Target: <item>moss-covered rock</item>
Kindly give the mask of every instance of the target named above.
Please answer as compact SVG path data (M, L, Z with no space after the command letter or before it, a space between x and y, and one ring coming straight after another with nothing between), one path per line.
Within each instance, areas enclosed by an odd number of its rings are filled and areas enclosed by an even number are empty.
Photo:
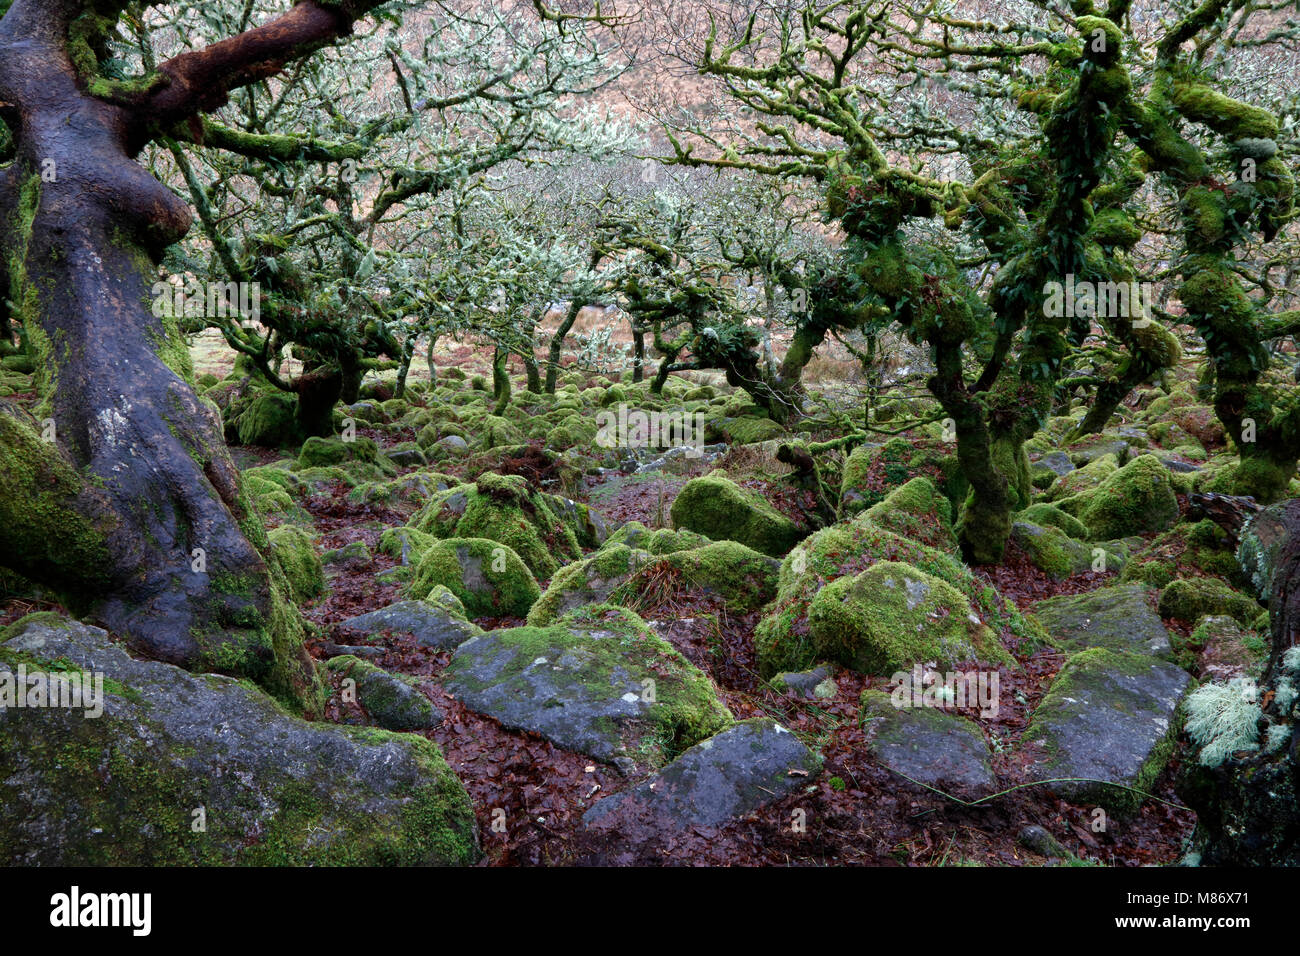
M1252 626L1261 608L1254 599L1235 590L1220 579L1209 577L1180 578L1170 583L1160 594L1159 611L1162 616L1194 622L1204 615L1228 615L1246 627Z
M1240 577L1237 564L1226 533L1209 519L1193 523L1181 522L1134 554L1121 573L1121 580L1141 582L1158 589L1165 587L1177 578L1205 574L1215 575L1237 583Z
M776 593L777 561L730 540L683 549L672 548L658 555L619 543L608 544L587 559L569 565L558 572L527 618L530 624L545 625L574 608L593 603L606 603L642 609L667 603L699 605L714 599L729 611L742 614L760 608Z
M818 592L808 608L808 631L816 658L833 661L866 674L886 674L908 669L916 662L937 661L944 665L979 659L1005 662L1009 659L993 634L974 613L964 595L949 584L908 565L895 562L879 562L856 576L836 579Z
M290 597L296 602L302 603L314 599L324 593L326 586L324 568L310 535L300 528L292 525L284 525L267 533L273 559L284 574L290 588Z
M766 417L744 416L738 418L722 421L719 426L724 438L731 443L741 445L759 443L780 438L786 434L786 430L779 424Z
M989 585L976 578L957 557L882 529L860 516L855 521L838 523L811 536L783 560L778 578L778 593L754 632L759 671L766 679L779 672L808 670L818 659L809 634L808 610L818 594L836 579L855 576L881 561L900 562L943 581L958 590L981 622L1003 641L1039 646L1050 642L1046 633L1034 619L1023 614ZM996 657L996 649L990 647L989 656Z
M492 631L459 646L446 670L444 686L470 709L497 719L504 727L537 732L563 748L633 768L658 768L690 746L729 726L733 719L708 679L668 643L655 635L633 611L595 604L571 612L549 627L530 626Z
M1118 460L1112 455L1105 455L1080 468L1062 475L1049 486L1043 497L1047 502L1057 502L1077 496L1084 492L1096 489L1109 476L1119 470Z
M1165 531L1178 520L1178 503L1170 479L1169 472L1156 456L1147 454L1134 459L1122 468L1111 473L1094 491L1057 502L1062 508L1075 514L1090 529L1092 539L1102 540L1155 531Z
M1139 584L1114 585L1075 595L1062 595L1039 602L1034 608L1034 614L1064 649L1078 651L1097 647L1155 657L1168 657L1171 645L1168 632L1151 605L1155 594Z
M941 550L952 552L957 551L957 541L952 529L952 508L947 498L940 494L932 481L925 477L917 477L900 486L865 512L865 519L885 529Z
M691 530L716 540L732 540L769 555L782 556L804 536L797 525L774 508L756 492L741 487L719 470L708 475L688 481L672 504L670 511L674 527Z
M1038 525L1058 528L1071 538L1085 541L1089 535L1089 529L1078 519L1054 505L1045 502L1032 505L1024 509L1016 515L1017 520L1029 522Z
M526 616L541 593L535 577L515 552L501 542L480 538L452 538L439 541L427 549L417 565L409 592L414 598L423 599L438 585L444 586L453 593L472 617Z
M7 631L0 646L0 672L25 664L32 670L103 674L103 714L93 720L70 708L13 709L0 722L0 747L7 770L0 779L0 846L10 864L59 866L326 865L470 865L480 857L472 803L435 744L419 736L306 722L283 711L274 701L249 683L211 674L193 674L163 663L135 660L97 628L39 618ZM205 828L193 827L202 809Z
M581 555L580 530L585 539L593 542L600 535L594 519L585 507L533 490L522 476L483 473L473 485L462 485L431 496L422 509L411 521L411 526L436 537L485 538L504 544L520 557L538 579L551 578L563 560L573 560Z
M1023 740L1030 778L1051 782L1051 789L1075 801L1097 800L1116 813L1133 811L1152 788L1176 747L1179 704L1191 681L1185 671L1173 664L1142 655L1095 648L1075 654L1066 662L1035 711Z
M365 714L378 726L395 731L425 731L437 726L442 722L442 715L418 688L419 680L405 675L393 674L355 656L346 655L330 659L325 668L343 682L352 681L353 685L343 684L345 695L355 689L355 702L364 708Z
M1054 580L1059 581L1076 574L1091 570L1093 562L1092 547L1071 537L1056 527L1037 525L1027 521L1017 521L1012 525L1011 538L1021 549L1033 565L1043 571ZM1122 563L1119 559L1115 559L1115 567Z
M240 445L252 445L272 447L295 445L302 440L302 431L296 419L296 396L279 392L272 392L259 395L246 406L234 423Z

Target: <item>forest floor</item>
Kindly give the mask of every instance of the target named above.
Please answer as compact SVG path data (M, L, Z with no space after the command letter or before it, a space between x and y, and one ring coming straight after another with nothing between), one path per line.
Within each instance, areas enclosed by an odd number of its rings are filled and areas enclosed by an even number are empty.
M446 718L429 733L467 788L478 816L487 865L625 864L662 863L686 865L843 864L926 866L1044 864L1138 866L1176 862L1196 821L1193 812L1182 807L1173 787L1183 755L1175 755L1157 781L1148 800L1132 816L1106 818L1099 829L1094 805L1071 803L1029 783L1019 750L994 746L994 770L1009 791L973 807L903 780L868 755L867 731L859 722L859 699L864 688L887 688L887 679L838 670L834 697L807 701L779 693L760 679L754 659L754 629L761 614L729 615L724 605L706 603L637 607L646 620L673 622L660 632L690 661L709 674L737 720L769 715L823 753L825 768L813 791L796 794L721 828L690 828L641 843L624 829L613 840L581 829L581 815L595 800L636 783L606 765L561 749L536 734L506 730L494 720L469 711L440 687L440 675L451 654L418 647L411 638L385 638L386 651L371 661L388 670L424 678L421 687ZM403 600L401 586L376 580L397 562L377 551L383 529L406 522L408 515L350 502L342 483L307 500L322 552L362 540L375 558L371 565L330 569L330 591L303 611L323 634L310 648L318 655L328 641L356 644L333 630L341 620ZM689 474L636 476L614 473L587 480L581 496L614 527L632 519L659 528ZM980 721L993 742L1018 736L1067 656L1049 649L1019 659L1020 667L999 668L1003 705L994 719ZM975 571L1025 611L1046 598L1089 591L1115 582L1113 573L1088 572L1055 582L1034 566L1012 542L1001 564ZM1069 855L1052 862L1028 850L1016 838L1030 824L1046 829ZM363 428L359 432L387 446L412 437ZM477 619L484 629L520 625L520 619ZM235 449L246 465L263 463L252 449ZM493 831L495 810L513 823L505 832ZM1186 634L1188 622L1165 620L1166 626ZM466 353L458 361L484 360L485 356ZM344 719L336 704L328 717ZM806 830L791 825L796 818L806 821Z

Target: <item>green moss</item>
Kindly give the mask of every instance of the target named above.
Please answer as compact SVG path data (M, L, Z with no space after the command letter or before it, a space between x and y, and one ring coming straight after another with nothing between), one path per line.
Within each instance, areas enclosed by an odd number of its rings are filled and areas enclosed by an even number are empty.
M952 529L952 508L947 498L940 494L932 481L924 477L917 477L900 486L865 512L864 519L880 527L941 550L956 552L957 542Z
M452 592L471 616L509 616L525 617L541 593L535 577L515 552L504 544L484 538L454 538L439 541L428 549L418 563L409 592L414 598L424 598L439 584Z
M285 525L270 531L268 535L272 555L288 582L290 597L297 602L304 602L320 596L326 589L324 569L310 536L300 528L290 525Z
M808 608L808 626L811 645L817 658L834 661L867 674L886 674L910 668L914 663L934 660L946 665L977 659L1005 661L1009 659L992 633L973 612L964 595L949 584L908 565L881 561L855 577L837 579L818 592Z
M1081 521L1056 506L1046 503L1038 503L1024 509L1016 516L1018 520L1024 520L1038 525L1058 528L1071 538L1086 540L1089 535L1089 530Z
M778 556L783 555L801 539L802 535L795 523L775 509L757 493L738 485L719 470L687 482L674 501L670 511L674 527L689 529L716 540L726 539L736 541L763 553Z
M1103 540L1154 531L1162 531L1172 526L1178 518L1178 506L1167 468L1153 454L1138 457L1108 476L1082 503L1076 512L1081 521L1089 527L1092 539ZM1067 510L1065 502L1060 505Z
M240 444L273 447L293 445L302 440L302 434L296 419L296 397L276 391L260 395L247 405L234 422Z
M106 540L116 523L106 506L100 505L82 476L60 455L56 445L43 441L40 432L15 415L0 412L0 525L6 530L0 537L0 565L81 595L91 595L108 586L113 566Z
M1159 612L1163 617L1174 618L1193 622L1205 615L1228 615L1246 627L1251 627L1261 608L1255 600L1234 590L1230 586L1215 578L1185 578L1173 581L1162 591L1159 602Z
M897 561L944 581L960 592L982 623L1003 639L1043 646L1051 641L1040 625L998 594L995 589L974 577L958 558L880 528L861 517L832 526L812 535L786 557L778 574L778 593L755 630L755 646L761 675L766 679L782 671L804 671L816 663L816 652L809 636L808 611L815 598L831 581L856 575L881 561Z
M1181 523L1154 540L1131 558L1121 573L1121 581L1140 581L1156 588L1163 588L1179 577L1195 575L1199 572L1235 581L1239 581L1240 573L1236 559L1225 532L1207 518L1194 524Z

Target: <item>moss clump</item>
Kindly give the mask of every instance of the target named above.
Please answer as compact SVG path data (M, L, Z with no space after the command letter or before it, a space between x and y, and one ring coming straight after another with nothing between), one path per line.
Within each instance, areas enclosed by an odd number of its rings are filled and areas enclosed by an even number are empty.
M1053 580L1060 581L1073 575L1090 569L1092 560L1091 549L1056 527L1038 525L1025 521L1016 521L1012 527L1012 538L1021 548L1034 566L1045 572Z
M779 512L757 493L739 486L719 470L689 481L674 501L670 511L674 527L689 529L716 540L733 540L766 554L777 556L783 555L804 536L794 522Z
M239 444L272 447L295 445L302 441L302 432L296 420L296 401L293 396L277 392L272 392L259 395L241 409L232 423Z
M623 545L645 551L653 555L662 555L704 546L712 542L708 537L689 530L664 528L651 530L639 521L630 521L623 525L602 544L601 550Z
M381 534L378 544L379 552L399 560L404 565L417 565L422 557L437 539L414 528L404 527L388 528Z
M1060 502L1097 488L1111 475L1120 469L1116 456L1108 454L1100 457L1082 467L1058 477L1045 492L1044 499L1048 502Z
M484 538L453 538L439 541L427 550L416 566L415 575L409 590L411 597L423 600L438 585L445 586L462 604L468 614L475 617L526 616L541 594L536 578L515 552L504 544Z
M1021 520L1038 525L1058 528L1071 538L1086 540L1089 535L1089 530L1081 521L1056 506L1046 503L1038 503L1024 509L1016 516L1017 520Z
M1089 529L1093 539L1102 540L1167 529L1178 520L1178 503L1166 468L1155 456L1147 454L1136 458L1120 469L1111 473L1095 490L1074 500L1059 502L1062 509L1074 512Z
M1177 578L1208 574L1235 582L1240 579L1240 570L1226 533L1208 518L1196 523L1181 523L1156 539L1132 557L1122 570L1121 581L1140 581L1156 588L1164 588Z
M760 673L766 679L782 671L805 671L816 662L816 652L810 640L808 614L812 602L831 581L856 575L881 561L898 561L945 582L960 592L978 618L1003 640L1020 640L1037 646L1051 642L1044 630L991 587L974 577L958 558L880 528L860 516L855 521L838 523L811 536L785 558L778 574L778 593L755 631L755 642Z
M539 578L550 577L559 566L559 559L576 558L581 552L574 527L557 514L547 496L533 492L522 477L488 473L480 476L476 483L476 493L470 495L464 515L456 525L456 536L487 538L509 546Z
M727 440L734 444L745 445L778 439L786 435L786 430L779 424L766 417L743 416L721 424L722 431Z
M957 541L952 529L952 511L950 502L940 494L932 481L924 477L916 477L896 489L865 512L864 519L883 528L941 550L955 552L957 548Z
M291 598L297 602L305 602L320 596L325 591L326 585L323 565L310 536L300 528L289 524L270 531L268 535L272 557L284 574L289 586Z
M813 598L808 611L808 627L811 644L817 658L833 661L867 674L885 674L907 669L919 661L937 661L945 665L977 659L1008 661L1008 657L992 633L973 612L965 596L946 582L898 562L879 562L855 577L838 579L825 587Z
M1259 614L1260 608L1255 600L1232 589L1229 585L1215 578L1186 578L1173 581L1161 592L1158 609L1161 616L1194 622L1204 615L1227 615L1246 627L1251 627Z

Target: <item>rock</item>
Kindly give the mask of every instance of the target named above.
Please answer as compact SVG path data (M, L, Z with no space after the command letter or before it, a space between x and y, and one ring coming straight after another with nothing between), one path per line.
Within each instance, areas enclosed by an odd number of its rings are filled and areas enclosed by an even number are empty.
M1098 647L1165 658L1172 654L1169 636L1158 614L1149 607L1148 596L1151 592L1140 584L1110 586L1075 596L1063 596L1039 602L1034 609L1035 617L1069 650L1082 650Z
M609 544L587 559L567 566L558 572L528 615L528 623L538 625L549 624L566 611L590 603L636 604L646 599L645 586L659 573L670 574L674 595L690 593L718 598L731 612L744 613L761 608L775 593L779 562L733 541L721 541L658 555L616 543Z
M466 619L464 615L428 600L414 600L399 602L384 608L350 618L338 624L340 632L364 634L378 640L386 633L411 635L421 646L452 650L466 641L483 633L481 628Z
M323 554L321 558L323 565L331 567L339 567L356 568L368 565L373 562L373 558L369 550L363 541L354 541L341 548L328 551Z
M906 777L963 799L972 799L993 792L995 782L988 745L978 727L965 718L931 707L896 707L887 693L869 690L864 692L861 699L863 721L874 721L874 733L867 747L872 755L884 765Z
M1059 581L1078 573L1090 570L1092 563L1092 548L1072 538L1058 528L1040 526L1027 521L1016 521L1011 527L1011 540L1017 543L1026 554L1032 564L1046 573L1054 580Z
M490 632L460 645L444 673L444 688L476 712L495 718L506 728L536 732L560 746L613 764L661 766L669 753L681 751L729 725L732 719L706 676L648 628L632 611L598 604L572 612L550 627L521 627Z
M1049 858L1066 858L1070 853L1049 833L1043 827L1036 825L1028 825L1018 832L1017 841L1027 849L1041 856Z
M1169 472L1154 455L1147 454L1136 458L1104 479L1094 491L1081 495L1078 508L1072 512L1090 529L1092 538L1101 540L1139 533L1164 531L1173 526L1179 515L1177 499L1169 478ZM1066 511L1073 510L1064 502L1058 502Z
M295 444L301 437L301 431L296 418L296 396L276 392L272 392L255 397L235 421L236 432L239 444L272 447Z
M97 719L67 708L9 709L0 720L0 846L5 863L27 866L176 865L468 865L480 856L471 801L434 743L417 736L307 722L290 715L255 687L225 676L189 673L171 665L133 659L98 629L39 614L18 623L0 637L0 672L11 671L20 661L29 667L79 668L104 675L104 710ZM201 807L206 831L192 829Z
M1057 478L1074 470L1075 466L1064 452L1054 451L1030 463L1031 484L1037 489L1047 489Z
M950 552L957 551L957 540L952 528L951 505L928 478L917 477L896 488L882 500L867 510L863 519L883 528L931 547Z
M614 828L632 816L648 815L676 826L718 826L751 813L772 802L808 786L821 772L821 759L786 728L767 717L740 722L695 745L643 783L602 800L583 815L585 827Z
M456 435L446 435L432 444L432 451L435 455L440 454L445 456L460 457L469 453L469 446L465 439Z
M933 660L948 664L974 659L1007 660L995 637L974 612L965 596L950 584L909 565L896 562L879 562L856 576L840 578L818 591L808 610L808 636L819 658L836 662L866 674L885 674L908 669L915 663Z
M1195 621L1205 614L1226 614L1246 626L1250 626L1259 615L1262 608L1254 599L1235 590L1218 578L1208 577L1174 579L1161 593L1158 605L1160 616L1188 621Z
M1030 464L1047 470L1058 477L1073 471L1076 467L1069 455L1062 451L1054 451L1038 459Z
M836 594L848 593L853 578L878 563L890 562L912 568L909 574L919 581L918 573L938 579L957 590L962 598L947 609L960 608L963 600L992 636L1009 632L1029 644L1049 644L1048 634L1032 616L1022 614L1013 604L971 573L958 557L878 527L862 513L857 518L824 528L804 541L786 557L779 568L777 597L767 606L755 632L755 649L760 675L766 680L781 672L808 670L821 660L840 660L838 656L867 643L857 637L873 619L885 645L898 649L905 638L910 645L912 633L890 632L890 607L872 607L877 598L864 584L862 598L849 607L839 609L822 593L833 587ZM939 629L928 629L929 619L915 618L911 624L920 626L915 647L932 648L938 633L953 630L952 621L945 621ZM988 662L1007 659L998 640L984 641L985 633L970 623L981 653ZM811 637L813 605L818 602L827 652L824 656ZM850 639L836 649L837 631ZM882 585L879 590L887 594L899 593ZM945 651L945 655L959 649L954 646Z
M357 657L341 656L329 660L327 669L345 679L355 680L357 701L378 726L395 731L421 731L431 729L441 724L443 715L418 688L418 680L386 671Z
M398 467L423 467L429 463L423 451L412 443L406 443L411 447L404 447L400 446L388 449L383 452L384 456Z
M531 571L511 548L496 541L482 538L452 538L436 542L421 557L409 590L413 597L427 597L435 587L446 587L464 606L468 615L476 617L525 616L542 593Z
M1268 641L1227 615L1205 615L1198 621L1185 643L1175 637L1176 662L1188 669L1195 667L1203 683L1212 680L1224 683L1238 677L1260 678L1267 658Z
M577 519L581 507L565 507L558 498L534 490L522 476L487 472L480 475L475 483L462 485L433 496L410 522L410 526L438 538L486 539L508 546L538 579L547 579L556 573L562 562L575 560L583 555Z
M1198 472L1202 469L1193 463L1167 457L1163 457L1159 459L1167 469L1174 473L1183 474Z
M757 493L736 484L723 473L716 471L705 476L688 481L672 504L670 511L674 527L693 530L715 540L733 540L762 553L780 557L789 551L804 536L793 521L779 512Z
M1033 715L1024 739L1030 779L1085 778L1106 783L1052 783L1053 790L1074 801L1096 799L1117 810L1128 810L1140 803L1140 795L1106 786L1107 782L1148 792L1174 749L1177 733L1175 714L1191 680L1188 674L1174 664L1139 654L1118 652L1099 647L1076 654L1066 662Z
M1071 462L1077 467L1083 467L1107 455L1111 455L1122 465L1127 459L1130 447L1129 443L1123 440L1102 438L1086 446L1072 450L1068 456Z
M831 668L822 665L808 671L779 673L769 683L778 691L792 693L805 699L832 699L838 691L838 687L832 676Z
M375 658L382 657L387 650L382 647L337 644L332 641L326 641L321 644L321 653L327 659L345 656L353 656L361 658Z

